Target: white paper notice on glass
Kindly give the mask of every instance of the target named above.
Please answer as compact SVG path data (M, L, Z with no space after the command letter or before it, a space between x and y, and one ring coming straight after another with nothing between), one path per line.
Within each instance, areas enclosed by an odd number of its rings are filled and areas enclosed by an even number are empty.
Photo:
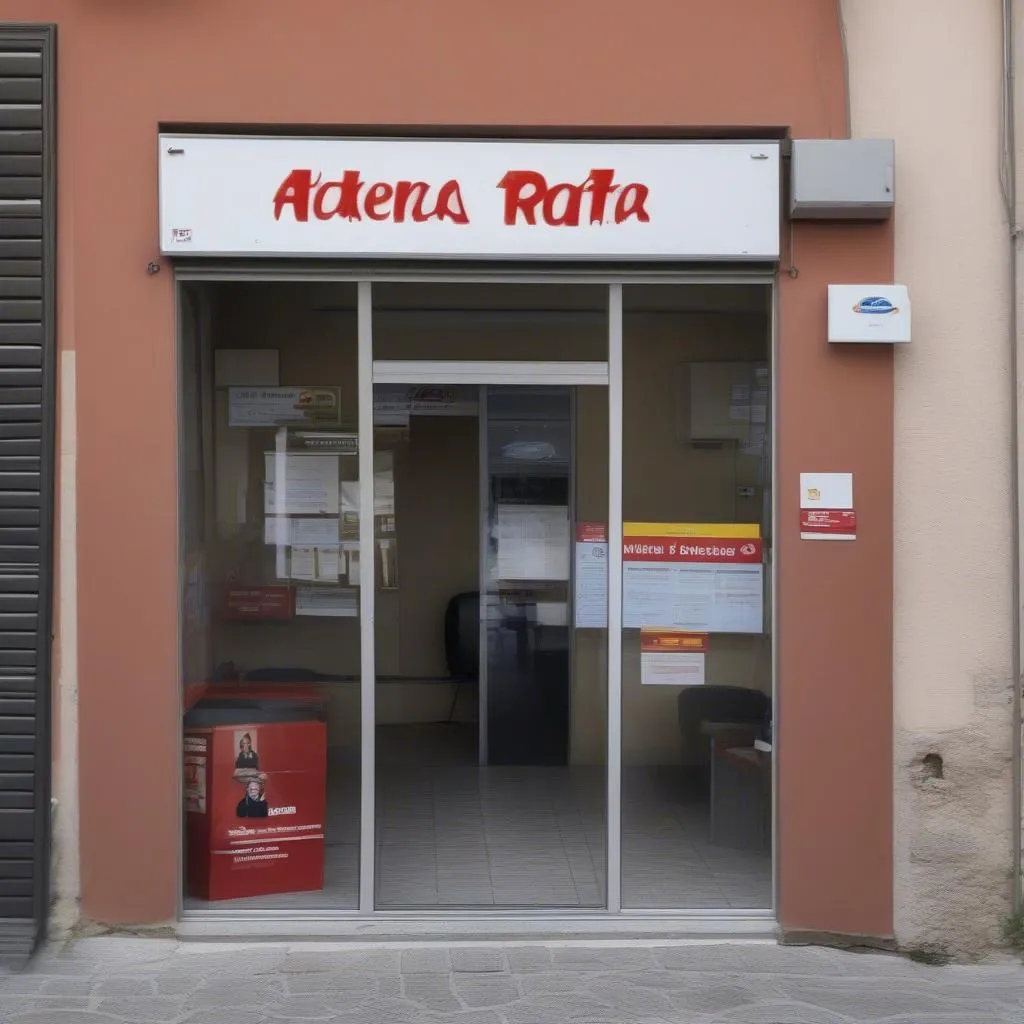
M607 629L608 573L608 561L609 547L606 540L598 541L577 541L575 548L575 624L577 628Z
M356 617L358 613L358 591L349 588L333 587L299 586L296 590L296 615L316 617Z
M348 581L350 586L360 586L360 554L358 545L351 546L347 545L345 551Z
M395 515L395 492L393 475L391 469L374 473L374 515Z
M360 491L359 481L342 481L340 484L340 507L343 515L359 517Z
M298 425L337 425L340 415L340 387L277 386L273 387L228 387L228 426L233 427L267 427L293 424Z
M749 438L746 442L741 443L739 451L742 455L762 456L765 450L766 430L764 425L758 425L756 424L751 427Z
M301 388L289 387L258 388L230 387L228 393L229 427L262 427L305 422L307 417L300 404Z
M800 473L800 509L820 508L832 510L850 510L854 509L853 498L853 473Z
M297 547L292 550L290 560L290 575L292 579L312 581L316 580L314 549L310 548Z
M701 685L705 684L705 654L701 652L642 652L641 657L641 685L670 685L674 686Z
M290 572L291 579L313 582L338 582L340 573L340 551L338 547L318 547L296 546L291 549Z
M339 486L340 464L338 455L310 455L286 453L267 453L265 465L265 513L269 515L307 515L316 514L339 515ZM283 466L283 472L279 474L279 466Z
M496 575L499 580L546 580L563 581L569 578L570 545L568 507L562 506L502 505L497 506L494 534L497 544Z
M268 516L265 521L265 543L273 545L328 546L339 544L339 519L335 517L324 517L291 519L281 516Z
M763 568L760 564L680 563L629 561L623 565L623 627L628 628L653 627L712 633L761 633L763 629Z

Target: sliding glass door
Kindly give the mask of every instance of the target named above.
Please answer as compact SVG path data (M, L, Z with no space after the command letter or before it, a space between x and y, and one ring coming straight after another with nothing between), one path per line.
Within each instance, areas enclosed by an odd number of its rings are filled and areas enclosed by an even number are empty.
M413 295L396 286L381 297L386 303L375 318L374 353L416 353L421 359L374 361L373 540L377 570L374 593L374 907L381 909L467 908L598 909L606 905L607 610L607 583L586 598L584 621L577 614L576 538L580 523L607 521L608 393L604 361L575 359L581 351L603 355L607 330L602 289L584 289L570 301L549 288L490 288L466 285L424 295L431 305L412 316ZM492 356L531 347L566 359L522 364L484 358L455 361L451 355Z

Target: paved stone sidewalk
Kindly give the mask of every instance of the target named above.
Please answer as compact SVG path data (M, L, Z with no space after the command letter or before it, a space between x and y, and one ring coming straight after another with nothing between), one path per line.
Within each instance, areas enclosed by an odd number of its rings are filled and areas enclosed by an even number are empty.
M711 1024L846 1024L851 1021L899 1024L1024 1024L1024 967L1012 964L982 967L926 967L892 956L748 943L613 947L605 944L420 946L403 948L330 945L215 945L151 939L93 938L41 954L23 970L0 975L0 1021L21 1024L154 1024L275 1024L287 1022L353 1024Z

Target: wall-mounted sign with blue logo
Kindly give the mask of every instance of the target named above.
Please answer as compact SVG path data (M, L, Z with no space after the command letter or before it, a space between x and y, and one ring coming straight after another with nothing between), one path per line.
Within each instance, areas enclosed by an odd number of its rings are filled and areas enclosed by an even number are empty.
M900 285L828 285L828 341L832 343L905 343L910 341L910 302L906 286Z

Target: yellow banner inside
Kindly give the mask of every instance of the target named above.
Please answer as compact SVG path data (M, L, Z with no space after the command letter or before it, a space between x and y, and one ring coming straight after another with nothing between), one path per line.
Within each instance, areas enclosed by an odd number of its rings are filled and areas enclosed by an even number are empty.
M760 535L760 525L755 523L623 523L623 537L690 537L746 539L757 539Z

